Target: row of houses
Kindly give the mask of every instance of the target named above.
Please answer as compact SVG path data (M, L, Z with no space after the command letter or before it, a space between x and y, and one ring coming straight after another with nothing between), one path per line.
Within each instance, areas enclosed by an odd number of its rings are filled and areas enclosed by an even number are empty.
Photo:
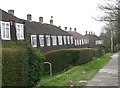
M98 46L98 40L100 41L98 37L94 34L88 34L84 35L84 36L80 34L75 30L77 30L75 27L74 31L71 31L71 27L69 31L68 30L66 26L65 29L61 29L61 28L54 25L53 22L53 18L51 15L50 24L43 23L43 17L39 17L39 22L32 21L32 15L30 14L27 15L27 20L21 19L14 16L14 10L10 10L7 12L1 9L0 10L0 39L3 41L24 41L31 44L33 48L34 47L38 48L43 52L47 52L53 50L67 48L84 47L96 47L96 43Z

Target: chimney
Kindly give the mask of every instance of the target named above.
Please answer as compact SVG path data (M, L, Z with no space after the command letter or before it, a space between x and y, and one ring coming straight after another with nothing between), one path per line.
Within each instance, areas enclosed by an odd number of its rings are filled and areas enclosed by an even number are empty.
M65 27L65 31L67 31L67 27Z
M72 28L70 26L70 31L72 31Z
M39 22L42 23L43 23L43 17L39 17Z
M61 28L61 26L57 26L60 28Z
M90 30L89 33L90 35Z
M91 30L91 36L93 32Z
M75 27L74 29L75 33L77 29Z
M32 20L32 15L31 14L27 14L27 20L31 22Z
M10 9L12 10L8 10L8 13L14 16L14 10Z
M87 35L87 30L86 33Z
M53 25L53 16L51 16L50 24Z
M94 34L95 36L95 31Z

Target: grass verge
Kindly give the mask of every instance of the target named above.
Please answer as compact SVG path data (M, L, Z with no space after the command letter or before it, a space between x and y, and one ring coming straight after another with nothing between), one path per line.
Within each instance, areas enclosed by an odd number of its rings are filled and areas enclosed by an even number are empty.
M38 84L40 86L42 86L40 88L47 86L46 88L49 86L84 86L86 85L86 81L90 80L99 70L101 68L107 63L108 63L108 62L111 58L110 56L113 54L108 54L104 55L100 58L96 58L96 59L86 64L84 64L80 66L71 67L73 68L65 72L56 74L55 76L54 74L52 78L51 78L48 76L43 76L42 79Z

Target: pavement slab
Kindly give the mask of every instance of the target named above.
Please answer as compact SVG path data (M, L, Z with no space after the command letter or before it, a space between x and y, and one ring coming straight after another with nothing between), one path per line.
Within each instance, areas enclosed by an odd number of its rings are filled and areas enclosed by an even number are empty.
M112 57L111 55L112 58L103 68L99 70L99 71L92 79L88 81L86 86L118 86L118 52L116 55L115 53Z

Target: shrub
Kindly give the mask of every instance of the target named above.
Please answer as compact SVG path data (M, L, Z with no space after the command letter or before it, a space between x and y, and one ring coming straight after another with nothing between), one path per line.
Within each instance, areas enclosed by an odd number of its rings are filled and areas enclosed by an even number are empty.
M90 49L90 48L88 49L74 49L60 50L50 52L46 53L45 54L45 61L51 62L53 70L53 72L58 72L70 67L72 65L78 65L86 63L92 60L93 60L94 57L100 57L101 53L100 55L101 52L99 50L95 49ZM49 72L49 68L46 64L44 67L45 67L45 72L47 73Z
M11 42L3 42L2 55L2 67L3 65L2 74L2 82L3 86L33 86L38 83L36 82L39 81L42 74L43 62L43 55L36 49L31 47L22 41L17 42L13 42L9 41Z

